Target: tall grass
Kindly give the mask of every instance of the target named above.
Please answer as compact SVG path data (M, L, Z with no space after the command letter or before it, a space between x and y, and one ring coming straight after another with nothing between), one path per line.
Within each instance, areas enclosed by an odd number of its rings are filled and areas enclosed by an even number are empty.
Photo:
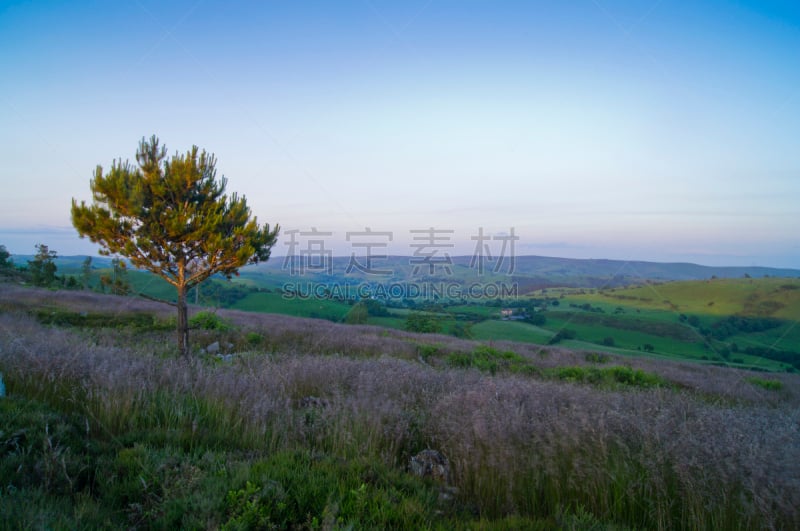
M338 470L351 480L332 498L293 504L310 513L306 526L364 521L378 527L380 511L397 511L387 522L427 527L462 525L469 521L562 523L583 514L591 521L640 528L744 529L800 527L800 445L797 376L780 375L780 394L744 383L736 371L715 368L633 363L634 368L653 370L677 386L596 386L499 371L481 372L482 359L529 363L554 372L560 367L590 366L585 355L552 349L530 351L499 343L492 350L438 336L436 353L418 362L418 336L297 320L270 329L250 314L225 313L226 317L265 336L266 351L239 353L231 363L218 363L213 358L185 360L153 353L153 343L137 344L124 334L81 331L42 325L32 317L7 312L0 315L0 364L10 396L31 398L86 420L88 432L118 449L169 448L195 455L223 450L258 456L283 455L301 473L309 456L317 456L318 470ZM252 518L287 523L293 513L284 507L265 508L273 480L249 467L219 501L232 525ZM427 447L441 451L451 461L451 482L457 490L454 505L442 510L418 487L389 488L387 481L402 484L409 457ZM160 491L147 498L153 506L166 495ZM448 368L447 360L465 360L462 367ZM326 471L314 481L333 481ZM146 506L136 517L147 521ZM358 495L361 479L367 492Z

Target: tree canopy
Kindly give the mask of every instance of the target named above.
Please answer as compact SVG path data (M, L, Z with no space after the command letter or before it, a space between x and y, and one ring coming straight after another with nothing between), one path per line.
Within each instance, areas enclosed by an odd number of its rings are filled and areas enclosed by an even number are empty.
M54 261L57 256L57 252L49 249L48 245L40 244L35 245L37 252L33 260L28 261L28 269L33 285L45 287L50 286L56 279L56 275L57 267Z
M225 194L227 180L223 177L216 179L216 157L194 146L184 154L177 153L168 159L166 147L160 145L157 136L143 138L136 153L136 165L115 159L109 171L104 174L103 167L98 165L90 182L93 199L92 205L72 199L72 222L81 236L101 245L101 254L126 256L134 267L150 270L177 288L179 347L182 353L188 354L188 329L186 311L186 291L216 273L229 277L238 273L240 267L268 259L279 232L278 226L271 230L268 224L260 226L250 210L244 196Z

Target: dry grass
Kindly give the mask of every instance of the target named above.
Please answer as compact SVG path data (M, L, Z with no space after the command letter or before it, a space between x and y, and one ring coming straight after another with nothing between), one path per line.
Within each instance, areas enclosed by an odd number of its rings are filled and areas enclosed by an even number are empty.
M649 360L624 360L635 367L656 372L679 385L680 389L609 390L514 375L491 376L471 370L448 369L418 361L420 342L437 344L443 352L470 352L477 344L444 336L423 336L365 326L347 326L321 321L227 311L218 314L240 326L240 332L257 331L265 337L266 352L238 354L230 364L207 359L181 360L164 354L155 346L171 339L171 334L155 335L139 344L123 333L50 328L19 312L0 313L0 364L10 392L25 394L89 416L94 429L125 442L154 426L181 427L184 445L217 444L264 452L302 447L348 459L368 454L393 467L404 467L411 455L429 446L448 456L461 504L486 519L512 515L554 515L566 507L588 511L600 520L641 528L799 528L800 520L800 420L797 375L775 375L784 384L778 393L746 383L743 371ZM150 302L79 293L41 291L2 286L0 292L5 308L62 307L80 311L149 311L169 316L172 309ZM495 344L496 348L511 349L541 368L589 364L584 353L525 345ZM197 343L214 339L211 334L194 336ZM308 396L320 398L309 406Z

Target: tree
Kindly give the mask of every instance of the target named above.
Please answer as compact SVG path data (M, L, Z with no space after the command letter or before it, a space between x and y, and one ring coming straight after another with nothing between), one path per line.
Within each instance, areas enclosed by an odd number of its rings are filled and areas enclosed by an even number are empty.
M13 261L11 261L10 256L11 256L4 245L0 245L0 269L9 269L13 267Z
M83 289L88 289L89 287L91 277L92 265L92 256L87 256L82 263L81 270L81 283Z
M92 205L72 200L72 222L81 236L101 245L101 255L124 255L135 267L145 269L163 278L177 289L178 331L178 348L183 355L189 355L189 344L186 294L188 290L214 274L221 274L230 279L242 266L268 259L279 232L278 225L272 231L267 223L260 226L248 207L245 196L225 195L227 180L223 177L216 179L216 157L194 146L184 154L176 153L168 161L166 147L160 146L156 135L147 140L143 138L136 153L137 167L127 161L115 160L106 175L99 165L90 183L93 199Z
M125 262L118 258L112 259L112 270L111 274L102 275L100 279L101 290L105 292L105 287L109 287L109 293L115 295L124 296L129 294L131 290L130 285L127 280L127 267Z
M368 321L369 313L368 307L363 300L355 304L345 316L345 322L348 324L364 324Z
M31 281L34 285L45 287L49 286L55 281L57 268L54 259L57 258L57 252L49 250L48 246L43 244L36 244L37 253L32 261L28 261L28 269L31 277Z
M405 330L412 332L423 333L436 333L440 332L442 328L439 320L436 316L419 312L412 312L407 315L405 326Z

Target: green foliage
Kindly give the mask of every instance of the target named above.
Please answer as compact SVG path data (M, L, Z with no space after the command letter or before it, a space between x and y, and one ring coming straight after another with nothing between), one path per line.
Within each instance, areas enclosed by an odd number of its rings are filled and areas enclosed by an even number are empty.
M426 362L432 357L437 356L441 351L441 346L437 344L429 344L421 343L417 345L418 352L420 357Z
M457 322L450 328L450 334L456 337L467 339L471 339L473 337L472 328L470 323Z
M605 363L609 361L609 358L606 354L590 352L585 355L585 361L593 363Z
M170 327L174 327L174 323L163 321L148 313L138 312L112 314L81 312L72 312L61 310L39 310L34 313L38 321L44 324L60 326L70 326L88 328L110 328L131 327L137 330L163 330Z
M451 367L464 368L474 368L491 374L495 374L499 371L503 371L515 373L533 373L537 370L531 365L527 359L512 351L500 351L487 345L480 345L474 349L472 353L466 353L458 352L450 354L447 358L447 362Z
M364 324L367 322L369 315L369 311L367 305L362 301L355 304L350 310L345 317L345 322L348 324Z
M46 287L51 285L55 282L57 267L54 260L57 256L56 251L49 250L48 246L43 244L36 244L37 252L33 260L28 261L28 270L30 274L32 284L36 286Z
M421 312L412 312L406 317L405 328L407 331L421 333L441 333L442 327L440 320L437 316Z
M385 304L381 303L379 300L371 299L363 299L358 303L364 305L369 315L375 317L382 317L389 316L390 314Z
M783 387L783 383L778 380L766 379L755 377L750 377L745 380L754 385L761 388L766 390L775 391L780 391Z
M115 257L112 261L112 270L110 274L105 274L100 277L101 288L104 293L107 289L110 294L122 296L128 295L131 291L130 285L127 279L127 267L124 261Z
M546 374L556 379L574 382L610 387L626 386L643 388L668 386L668 382L656 374L625 366L615 366L599 368L595 367L567 366L549 370Z
M6 245L0 245L0 269L8 269L13 267L13 262L10 258L10 254L5 246Z
M533 325L540 326L545 325L547 321L545 314L542 312L530 312L524 320L526 322Z
M713 338L719 340L724 340L731 336L742 333L749 333L760 332L780 327L783 323L781 320L773 318L765 318L734 316L729 316L713 323L710 328L710 333Z
M171 283L178 291L178 340L181 353L189 354L186 297L187 290L215 274L221 274L229 278L242 266L268 259L272 247L276 242L279 229L270 230L269 225L260 226L251 213L245 198L234 193L230 197L225 194L226 178L216 179L216 160L214 156L194 147L184 154L176 154L168 161L166 149L154 135L149 141L143 138L136 153L137 166L116 159L108 173L99 165L90 184L93 197L92 206L72 199L71 220L81 236L101 245L103 254L117 254L127 257L135 267L149 270Z
M221 331L227 331L232 328L230 324L213 312L209 311L200 311L189 319L189 327L196 329Z
M554 344L558 343L563 340L568 340L577 338L577 331L570 329L561 329L549 340L549 344Z
M88 256L83 260L81 267L81 284L84 289L88 289L90 285L91 274L92 270L92 257Z
M227 530L250 529L286 529L299 526L305 528L376 528L409 529L429 527L437 504L437 494L433 488L410 476L388 468L377 461L363 458L345 461L303 451L283 451L254 464L250 469L249 477L240 488L229 490L225 500L225 513L228 519L221 527Z
M264 341L264 335L254 332L248 332L245 336L245 340L248 345L253 347L261 345Z

